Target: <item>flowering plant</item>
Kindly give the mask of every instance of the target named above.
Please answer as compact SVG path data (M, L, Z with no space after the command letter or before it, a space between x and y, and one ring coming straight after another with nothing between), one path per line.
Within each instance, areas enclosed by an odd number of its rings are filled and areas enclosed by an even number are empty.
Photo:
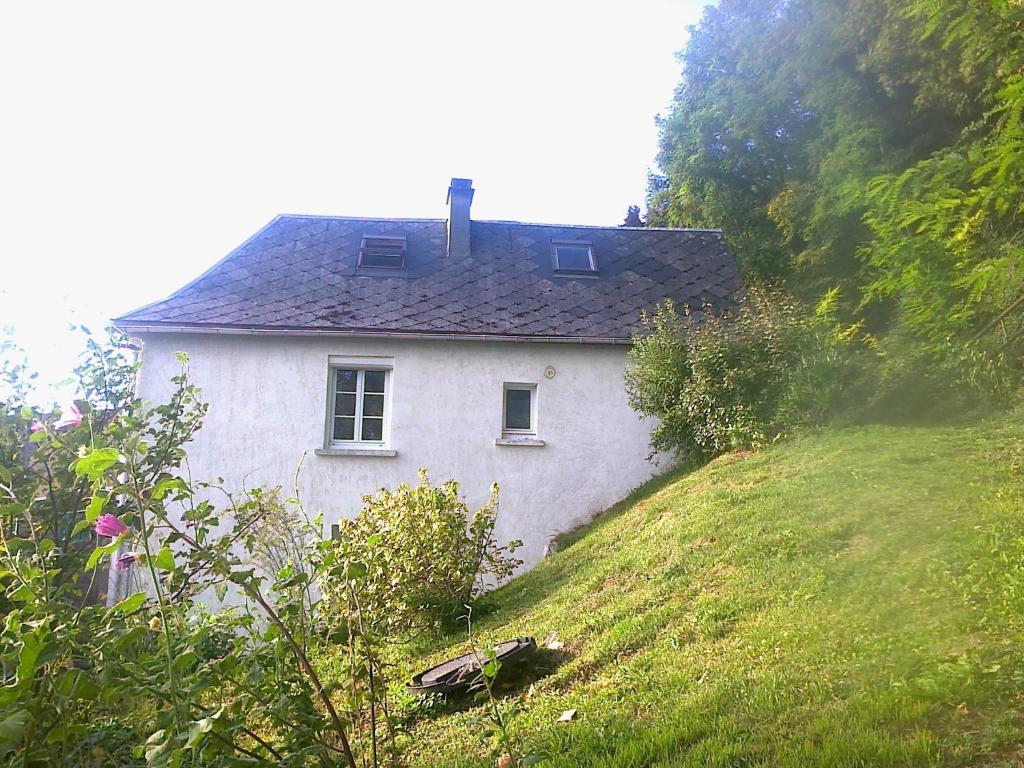
M95 765L144 763L151 765L307 764L311 761L355 765L343 718L309 658L310 647L318 641L307 614L299 627L280 574L257 574L246 559L244 539L261 510L245 506L226 533L219 533L219 513L182 475L186 445L201 426L206 408L188 377L186 357L169 402L152 407L134 397L136 366L119 344L103 345L89 340L89 356L77 372L81 397L72 407L47 413L29 405L26 366L4 362L0 406L0 601L5 620L0 629L0 761L13 756L19 764ZM222 593L231 588L255 610L224 614L215 622L194 620L201 612L197 598L210 587ZM107 583L120 586L113 601L104 600Z
M309 518L295 499L281 500L278 490L251 489L240 497L219 488L189 481L185 448L202 425L207 407L189 378L186 356L167 402L152 406L135 397L136 365L117 338L110 346L90 341L88 358L77 370L80 393L74 409L46 412L30 405L25 366L6 363L0 369L0 616L0 763L62 765L237 766L380 765L379 723L386 725L390 762L400 760L399 723L388 704L383 653L402 633L433 623L437 608L474 597L480 573L502 578L516 564L493 539L496 499L470 519L453 482L378 495L338 541L324 540L321 518ZM201 605L229 594L242 609L207 615ZM420 562L430 546L452 556L425 572ZM281 523L293 527L289 547L275 549L274 536ZM429 511L434 534L414 530L409 521ZM373 530L374 520L393 522L385 536ZM435 580L438 589L423 591L422 579ZM393 621L380 618L398 608Z

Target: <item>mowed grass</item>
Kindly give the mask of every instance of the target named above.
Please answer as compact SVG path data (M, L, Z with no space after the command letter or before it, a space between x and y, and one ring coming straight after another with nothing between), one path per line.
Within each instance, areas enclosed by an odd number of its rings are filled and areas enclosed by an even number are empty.
M699 766L1020 765L1024 757L1024 502L1024 419L1018 416L969 428L849 428L805 435L753 454L727 455L696 471L657 479L578 535L562 551L486 598L488 610L474 622L479 642L556 633L566 648L543 654L531 683L506 693L506 703L519 696L524 708L511 727L527 752L542 753L548 766ZM420 766L493 766L480 738L479 708L449 706L412 724L409 764ZM466 650L465 635L454 633L405 665L404 673ZM556 722L566 709L578 710L574 722Z

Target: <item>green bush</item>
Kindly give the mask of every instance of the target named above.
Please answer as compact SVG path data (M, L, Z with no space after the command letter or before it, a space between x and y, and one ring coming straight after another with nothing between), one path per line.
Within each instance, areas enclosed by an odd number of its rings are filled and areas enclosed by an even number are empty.
M340 521L338 537L339 559L348 574L354 565L360 572L358 600L365 620L375 625L385 623L395 632L404 632L423 622L436 623L462 615L487 582L501 582L521 563L511 556L522 543L516 540L500 546L494 536L498 504L498 486L494 484L489 501L472 515L459 494L459 484L453 480L432 487L425 470L420 469L418 486L401 485L395 490L381 489L377 494L363 496L364 508L353 518Z
M844 329L835 319L836 293L828 294L813 314L781 292L755 288L734 308L722 314L678 315L671 303L662 304L653 316L644 316L644 331L635 338L626 379L630 405L642 415L660 419L652 432L652 448L659 452L674 452L698 461L734 448L755 446L773 440L788 427L819 421L837 408L858 386L856 362L860 347L855 342L857 327Z

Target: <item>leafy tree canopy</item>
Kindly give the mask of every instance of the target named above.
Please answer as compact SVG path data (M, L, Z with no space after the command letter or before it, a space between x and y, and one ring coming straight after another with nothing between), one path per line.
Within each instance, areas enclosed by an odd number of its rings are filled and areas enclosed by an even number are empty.
M670 226L722 226L747 277L779 280L807 300L839 287L848 312L863 316L876 333L902 323L916 339L932 342L976 336L1004 345L1021 337L1014 302L1020 293L1024 196L1024 9L1020 0L724 0L706 11L680 55L684 73L671 110L660 122L663 181L649 185L649 221Z

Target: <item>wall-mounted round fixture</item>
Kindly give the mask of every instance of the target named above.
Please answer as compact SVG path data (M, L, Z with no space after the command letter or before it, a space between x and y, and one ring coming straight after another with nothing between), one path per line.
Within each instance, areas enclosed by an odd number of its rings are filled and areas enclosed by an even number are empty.
M549 379L553 379L556 374L556 370L553 366L549 366L545 368L544 374L545 378Z

